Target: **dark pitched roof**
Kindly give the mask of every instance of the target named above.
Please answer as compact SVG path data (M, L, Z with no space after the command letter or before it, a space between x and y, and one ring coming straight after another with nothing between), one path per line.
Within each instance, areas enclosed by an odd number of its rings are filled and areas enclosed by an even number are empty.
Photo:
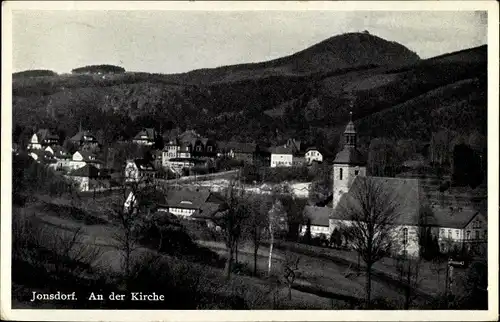
M99 176L99 171L96 167L92 165L86 164L86 165L80 168L76 169L72 171L68 174L69 176L84 177L94 178Z
M218 212L222 209L221 205L219 204L207 202L200 206L201 207L195 211L192 215L193 218L206 219L210 219Z
M139 170L144 171L155 171L155 169L152 163L147 160L143 159L134 159L133 161Z
M332 208L327 207L305 206L304 211L304 216L305 220L310 219L311 226L329 226L329 219L331 215L332 211Z
M74 135L74 136L70 138L70 141L76 142L80 142L85 138L83 137L88 137L88 139L84 141L97 142L97 140L93 134L91 132L87 131L79 131L79 132Z
M293 149L290 147L281 146L278 146L270 148L270 150L272 154L288 154L292 155L293 153Z
M182 190L172 190L168 192L164 198L164 204L170 207L182 208L195 209L200 209L207 201L210 194L210 191L203 189L197 190L180 189Z
M337 154L333 162L337 164L342 164L361 165L365 165L366 163L365 157L364 157L362 153L357 150L356 148L352 147L345 146L344 149L337 153Z
M143 139L150 140L155 140L156 136L156 132L154 128L144 128L133 138L136 140L145 140ZM143 138L144 135L147 138Z
M39 129L37 132L37 136L40 142L50 139L55 140L59 140L59 136L58 135L51 132L50 130L46 129Z
M470 208L453 208L433 207L434 218L434 225L439 227L450 228L455 228L462 229L466 227L469 223L476 215L481 214L477 210Z
M354 180L348 193L343 194L337 206L332 213L332 219L350 220L350 215L341 210L352 207L359 207L359 201L355 199L353 191L363 191L363 180L371 180L376 187L380 187L395 203L397 205L396 209L397 215L394 224L416 225L418 223L420 207L420 188L418 179L397 178L379 177L356 177Z
M68 153L66 152L62 146L58 145L52 145L48 147L45 150L50 153L50 152L46 150L49 148L53 151L53 155L60 158L63 157L68 157Z

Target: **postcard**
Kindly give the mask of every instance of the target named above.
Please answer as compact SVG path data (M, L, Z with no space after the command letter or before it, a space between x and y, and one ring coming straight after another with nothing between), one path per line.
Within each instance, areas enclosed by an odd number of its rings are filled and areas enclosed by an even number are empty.
M496 321L498 314L498 2L489 1L392 1L388 2L200 1L96 2L92 1L24 2L6 1L2 8L2 118L1 316L4 320L79 321L382 321Z

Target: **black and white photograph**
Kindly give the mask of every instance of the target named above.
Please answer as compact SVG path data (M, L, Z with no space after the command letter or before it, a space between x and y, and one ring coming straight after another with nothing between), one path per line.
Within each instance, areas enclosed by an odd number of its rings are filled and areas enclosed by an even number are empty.
M419 6L395 2L386 5L325 2L229 2L125 3L70 2L29 4L6 1L1 15L9 19L9 36L3 34L2 65L2 255L2 285L2 319L28 317L68 320L116 320L102 312L121 312L119 320L136 319L173 319L166 311L205 312L197 320L210 320L217 311L221 320L313 320L356 319L354 312L366 320L498 319L498 3L486 1L463 3L424 1Z

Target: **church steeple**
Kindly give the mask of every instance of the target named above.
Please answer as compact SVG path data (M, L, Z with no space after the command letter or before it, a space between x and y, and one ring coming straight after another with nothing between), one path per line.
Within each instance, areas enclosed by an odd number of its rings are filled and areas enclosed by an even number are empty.
M350 113L350 120L346 127L343 135L345 140L344 143L344 148L356 148L357 140L357 134L354 123L353 124L352 117L352 110Z

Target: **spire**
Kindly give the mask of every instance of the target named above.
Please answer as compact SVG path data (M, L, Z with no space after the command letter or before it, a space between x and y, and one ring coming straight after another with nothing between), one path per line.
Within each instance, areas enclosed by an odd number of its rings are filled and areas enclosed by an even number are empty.
M357 134L354 123L352 120L352 111L350 111L349 114L349 121L346 127L344 132L345 144L344 148L351 147L356 147L357 135Z

